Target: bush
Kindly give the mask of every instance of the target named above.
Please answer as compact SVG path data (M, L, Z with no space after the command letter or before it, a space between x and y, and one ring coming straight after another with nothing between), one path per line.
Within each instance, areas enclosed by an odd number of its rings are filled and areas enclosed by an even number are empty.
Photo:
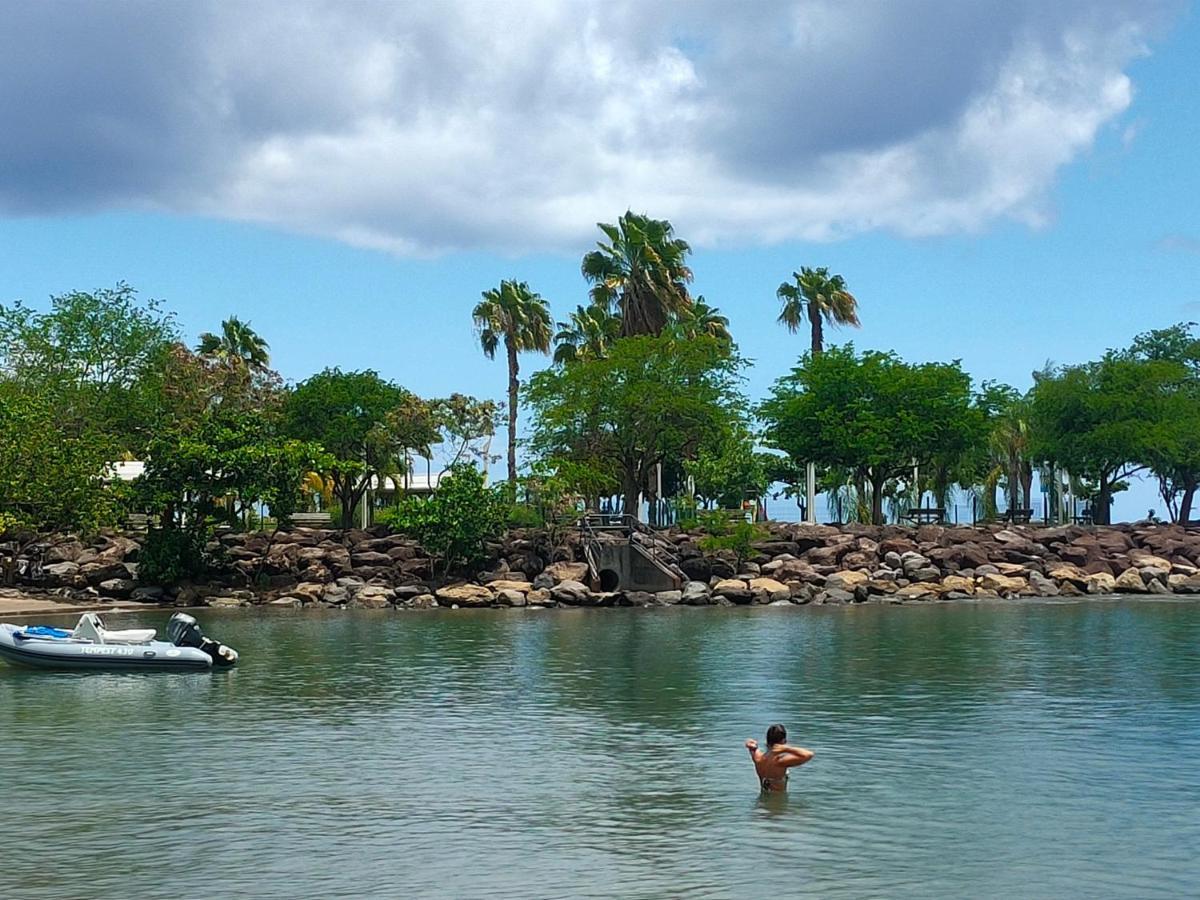
M706 552L714 552L727 549L735 554L739 567L753 552L753 543L764 538L766 531L763 527L746 521L733 522L723 512L724 524L715 529L721 533L714 534L712 530L699 543L700 548ZM702 519L714 523L709 514L702 514ZM705 525L706 532L709 526Z
M541 528L545 526L546 520L542 511L534 505L520 503L510 505L507 516L507 524L509 528Z
M150 584L169 585L185 580L202 580L209 574L211 561L206 553L207 534L205 529L169 528L151 528L138 557L138 580Z
M473 465L461 464L453 467L440 482L437 491L427 498L409 497L380 516L379 520L395 530L416 538L427 552L443 562L447 573L452 567L476 562L485 556L484 542L499 535L505 525L511 506L503 488L489 488L484 482L484 477Z

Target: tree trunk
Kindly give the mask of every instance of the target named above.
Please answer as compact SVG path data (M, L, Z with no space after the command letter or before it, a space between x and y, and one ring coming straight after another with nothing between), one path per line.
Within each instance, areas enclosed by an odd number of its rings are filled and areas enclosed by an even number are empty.
M883 500L883 489L886 479L879 479L878 481L873 477L871 481L872 494L871 499L871 507L872 523L877 526L884 525Z
M1015 522L1015 512L1020 506L1020 467L1019 460L1014 457L1010 461L1010 467L1008 477L1008 491L1009 495L1008 500L1009 520Z
M1112 484L1107 476L1102 475L1099 480L1099 489L1097 498L1093 504L1092 515L1093 524L1110 525L1111 495Z
M1033 472L1031 463L1027 460L1021 462L1020 480L1025 502L1025 508L1033 510L1032 486Z
M1178 523L1186 525L1190 519L1192 506L1197 485L1192 482L1187 482L1180 501L1178 519Z
M636 472L625 471L623 490L624 496L624 513L630 516L635 520L640 520L638 499L641 491L640 480Z
M808 305L808 312L811 328L811 351L814 358L820 355L823 350L823 331L821 315L820 311L815 301L810 301Z
M515 345L510 337L505 337L509 370L508 397L509 404L508 415L508 477L510 493L515 494L517 478L516 449L517 422L518 380L518 359Z

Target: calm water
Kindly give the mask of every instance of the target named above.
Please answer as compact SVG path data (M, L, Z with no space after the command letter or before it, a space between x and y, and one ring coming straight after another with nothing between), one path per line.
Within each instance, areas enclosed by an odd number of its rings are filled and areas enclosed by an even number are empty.
M720 610L294 614L207 614L201 624L242 652L242 667L211 675L46 675L0 666L0 856L6 864L5 897L493 897L745 897L1167 897L1200 893L1200 602L1116 602ZM778 718L817 758L793 777L790 796L762 801L742 741Z

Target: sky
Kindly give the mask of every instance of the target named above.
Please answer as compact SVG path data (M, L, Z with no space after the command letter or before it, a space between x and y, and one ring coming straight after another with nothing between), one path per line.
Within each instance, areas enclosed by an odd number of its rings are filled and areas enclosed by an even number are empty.
M754 360L745 389L756 400L795 362L805 340L777 326L776 287L803 264L841 273L860 304L861 329L828 333L826 340L895 351L910 361L959 359L971 376L1029 387L1034 369L1091 359L1140 332L1200 317L1200 99L1200 19L1193 3L1109 0L721 3L559 2L101 2L0 0L0 299L44 306L51 295L127 283L175 311L189 339L237 314L267 339L283 377L297 381L327 366L374 369L426 397L459 392L503 399L506 365L482 357L469 315L481 292L508 278L524 280L549 300L557 319L588 299L578 262L600 235L595 225L631 210L670 220L693 248L694 292L721 308L744 355ZM1138 518L1157 501L1148 483L1118 497L1115 516ZM523 373L547 365L545 357L525 356Z

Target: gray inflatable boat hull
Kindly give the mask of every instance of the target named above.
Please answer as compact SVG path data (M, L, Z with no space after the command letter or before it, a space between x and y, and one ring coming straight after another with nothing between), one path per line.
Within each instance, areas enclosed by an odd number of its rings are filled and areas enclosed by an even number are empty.
M192 647L179 647L167 642L154 640L136 644L99 644L58 639L20 638L15 636L23 627L0 623L0 658L17 665L47 669L105 671L204 671L212 668L213 661L207 652Z

